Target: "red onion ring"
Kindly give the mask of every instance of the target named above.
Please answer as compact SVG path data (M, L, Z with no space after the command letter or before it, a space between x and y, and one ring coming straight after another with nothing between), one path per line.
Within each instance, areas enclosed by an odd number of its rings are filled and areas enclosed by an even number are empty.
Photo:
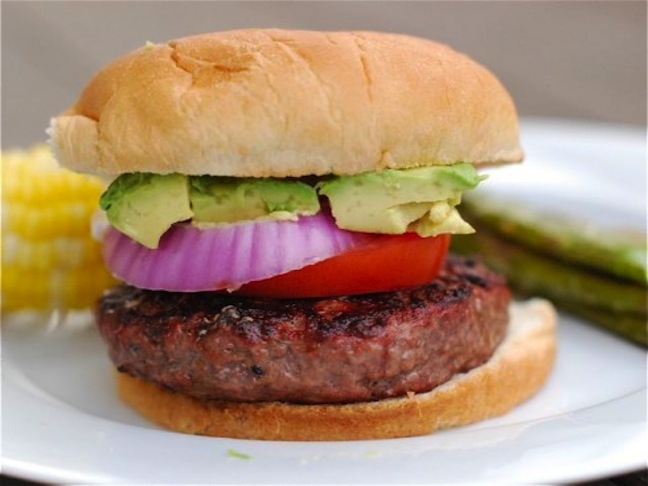
M112 227L105 233L103 255L108 267L116 277L131 285L144 289L187 292L217 290L233 291L248 282L265 279L307 266L366 244L374 239L376 235L339 229L329 213L322 211L312 216L301 217L296 221L274 220L257 221L202 229L187 223L176 224L164 234L157 249L148 249Z

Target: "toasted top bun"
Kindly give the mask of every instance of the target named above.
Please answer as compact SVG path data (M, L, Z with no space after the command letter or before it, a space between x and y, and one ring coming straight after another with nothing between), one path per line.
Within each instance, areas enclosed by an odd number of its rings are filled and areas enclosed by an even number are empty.
M51 122L52 145L60 164L77 171L109 175L135 171L233 176L270 177L358 173L387 168L404 168L455 163L494 164L521 160L516 109L508 93L490 72L472 60L442 44L403 35L368 32L321 32L247 29L200 35L141 47L98 72L72 107Z

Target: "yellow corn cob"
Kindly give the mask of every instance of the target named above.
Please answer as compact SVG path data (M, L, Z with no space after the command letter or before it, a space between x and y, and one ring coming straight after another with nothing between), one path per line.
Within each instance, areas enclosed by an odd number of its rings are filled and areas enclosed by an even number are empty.
M91 306L103 290L115 282L102 263L99 243L91 238L91 219L105 186L99 179L75 173L58 167L46 145L38 145L28 150L6 151L2 153L2 273L1 277L2 297L1 305L3 311L23 309L54 309L58 310L79 309Z

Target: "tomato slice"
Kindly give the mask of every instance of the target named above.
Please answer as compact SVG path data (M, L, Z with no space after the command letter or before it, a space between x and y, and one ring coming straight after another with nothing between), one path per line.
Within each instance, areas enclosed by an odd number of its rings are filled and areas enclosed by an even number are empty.
M277 276L243 285L237 292L242 295L279 298L323 297L341 295L392 291L424 284L436 278L445 259L450 242L450 235L423 238L409 233L402 235L385 235L363 246L312 265Z

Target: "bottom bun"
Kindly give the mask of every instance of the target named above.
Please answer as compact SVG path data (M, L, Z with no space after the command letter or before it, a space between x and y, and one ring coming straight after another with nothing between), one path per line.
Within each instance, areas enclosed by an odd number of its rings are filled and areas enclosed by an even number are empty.
M243 403L202 400L163 389L155 385L123 373L117 375L118 390L121 399L151 421L172 430L184 433L244 439L309 441L374 439L403 437L429 434L434 430L468 424L503 414L535 393L545 382L552 368L556 351L556 312L549 302L538 298L524 303L513 303L510 309L510 324L506 337L488 362L466 373L456 375L449 381L429 392L378 401L336 405L305 405L273 402L269 403Z

